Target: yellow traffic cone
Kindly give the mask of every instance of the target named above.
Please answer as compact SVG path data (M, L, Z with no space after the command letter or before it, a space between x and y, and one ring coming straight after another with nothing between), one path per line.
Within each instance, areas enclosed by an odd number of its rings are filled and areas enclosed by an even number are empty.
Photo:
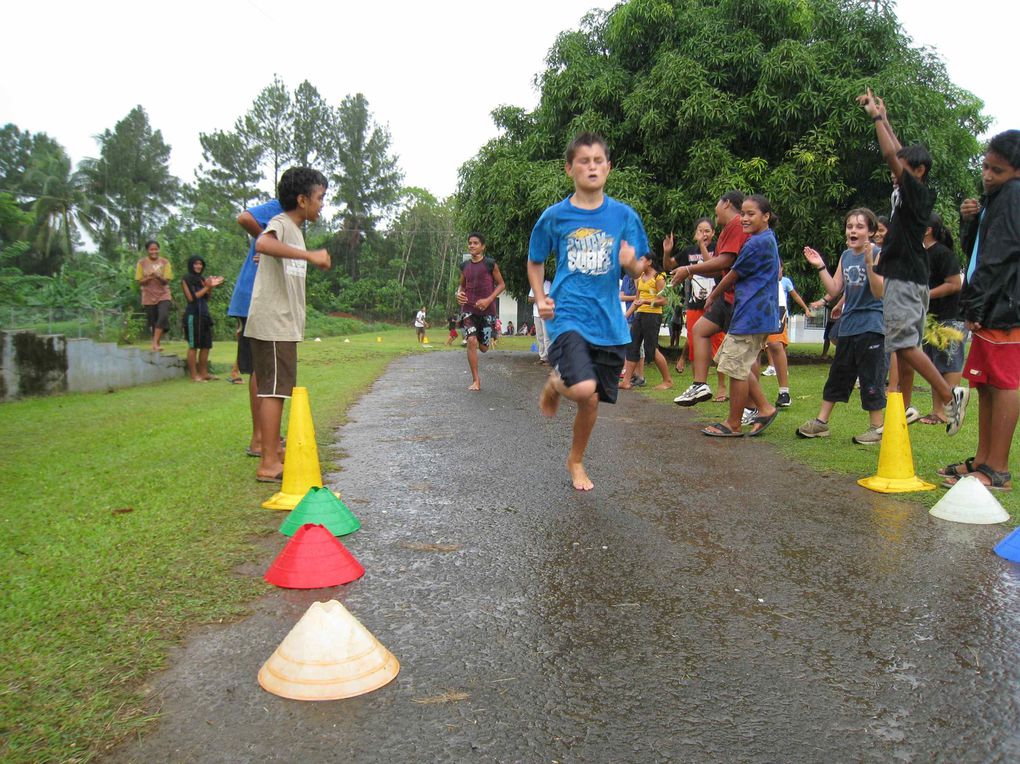
M429 344L429 340L427 336L428 335L423 335L423 343L424 345L428 345Z
M265 508L279 510L292 510L312 487L323 487L314 429L311 414L307 388L294 387L292 394L287 431L287 441L281 490L261 505Z
M382 338L381 336L377 336L377 343L381 343L382 342Z
M902 392L888 393L877 474L858 480L859 485L877 492L888 493L897 493L933 490L935 486L919 479L915 473Z

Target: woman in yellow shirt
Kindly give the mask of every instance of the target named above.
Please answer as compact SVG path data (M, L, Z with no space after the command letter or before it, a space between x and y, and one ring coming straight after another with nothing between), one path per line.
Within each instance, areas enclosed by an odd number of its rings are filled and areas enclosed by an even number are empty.
M641 357L641 348L643 344L646 362L652 358L664 381L654 387L661 390L672 388L673 382L665 358L658 350L658 339L666 297L661 294L666 284L664 275L656 272L655 266L650 257L645 257L644 262L644 270L636 281L637 296L628 310L628 317L633 313L634 319L631 325L631 342L628 348L620 389L629 389L631 377Z

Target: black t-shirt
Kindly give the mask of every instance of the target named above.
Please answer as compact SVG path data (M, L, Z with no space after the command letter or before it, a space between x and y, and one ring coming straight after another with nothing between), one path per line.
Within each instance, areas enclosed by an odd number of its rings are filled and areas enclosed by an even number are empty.
M898 191L883 246L879 263L875 268L875 272L885 277L927 286L929 279L928 257L923 245L924 234L927 229L936 198L936 192L916 178L906 167L900 176Z
M960 264L952 250L937 241L932 247L927 250L930 272L929 287L933 289L943 284L948 277L960 274L961 270ZM945 297L930 299L928 313L941 321L956 320L959 316L959 303L961 294L959 291Z

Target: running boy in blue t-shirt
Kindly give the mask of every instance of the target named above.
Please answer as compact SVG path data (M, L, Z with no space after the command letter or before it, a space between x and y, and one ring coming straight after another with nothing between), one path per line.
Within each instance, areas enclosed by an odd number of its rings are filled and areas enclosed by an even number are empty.
M621 371L630 337L619 303L619 276L621 267L635 279L641 272L643 256L649 252L647 237L638 214L630 207L604 194L604 189L611 166L606 143L600 136L587 132L579 134L566 149L565 173L574 181L575 193L544 211L532 233L529 249L528 276L539 314L545 321L550 340L548 359L553 369L540 395L540 410L545 416L554 417L562 395L577 403L572 443L566 463L574 489L585 491L595 488L584 467L583 457L596 420L599 401L615 403ZM556 274L548 296L543 285L545 263L551 254L556 257Z

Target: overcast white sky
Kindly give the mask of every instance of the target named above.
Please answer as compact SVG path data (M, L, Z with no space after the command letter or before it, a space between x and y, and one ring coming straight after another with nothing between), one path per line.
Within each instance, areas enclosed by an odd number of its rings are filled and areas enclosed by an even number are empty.
M94 0L7 3L4 9L6 76L0 79L0 125L11 121L24 130L48 133L65 147L75 162L98 153L93 136L112 126L138 104L144 105L152 124L172 147L171 171L187 182L201 158L198 133L230 128L276 72L291 89L307 78L331 104L354 92L364 92L377 122L388 125L406 182L445 196L455 191L458 167L496 133L488 113L500 103L533 108L538 98L532 84L558 32L575 27L588 8L615 6L611 0L438 0L428 3L377 0L275 5L267 0L183 0L171 6ZM1014 33L1020 21L1020 3L1014 0L898 0L900 20L917 45L931 46L943 56L952 80L982 98L996 130L1020 127L1020 100L1017 96ZM291 13L306 12L295 24Z

